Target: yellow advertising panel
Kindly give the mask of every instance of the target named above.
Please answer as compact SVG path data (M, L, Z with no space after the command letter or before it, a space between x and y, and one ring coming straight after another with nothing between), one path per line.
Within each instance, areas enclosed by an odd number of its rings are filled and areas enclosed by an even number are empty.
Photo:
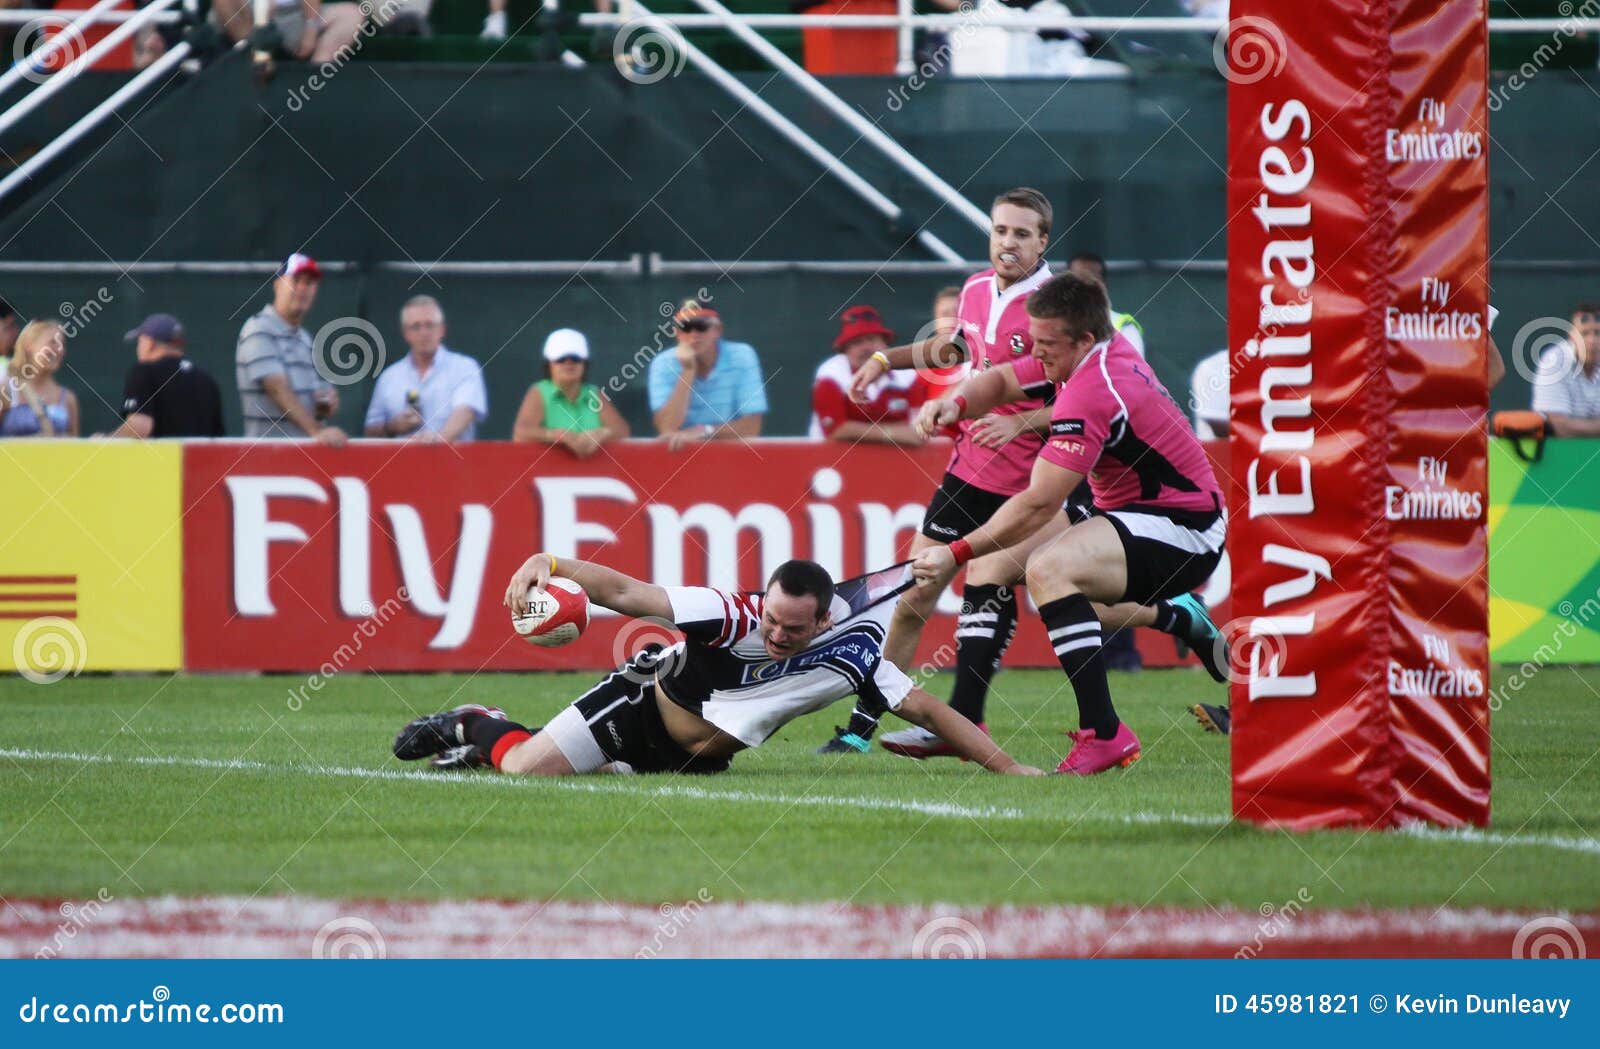
M35 681L47 681L84 670L169 670L181 667L181 487L182 447L176 444L126 441L0 440L0 670L14 670Z

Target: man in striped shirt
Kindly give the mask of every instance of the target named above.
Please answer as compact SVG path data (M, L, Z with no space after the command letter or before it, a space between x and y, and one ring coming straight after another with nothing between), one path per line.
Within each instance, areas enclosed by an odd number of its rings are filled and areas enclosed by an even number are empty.
M245 322L238 338L236 362L245 438L308 437L326 446L344 445L347 435L338 427L324 424L322 418L338 410L337 390L317 371L312 337L301 324L316 299L322 272L314 259L297 252L285 261L273 283L273 301Z

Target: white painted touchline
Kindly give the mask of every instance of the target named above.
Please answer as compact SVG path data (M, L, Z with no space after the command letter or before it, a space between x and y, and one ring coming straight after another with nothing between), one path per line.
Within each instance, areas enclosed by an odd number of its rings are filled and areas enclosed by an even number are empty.
M0 757L21 761L50 761L227 770L421 782L446 785L537 790L543 789L598 794L676 797L710 801L828 807L907 812L937 817L1014 820L1051 818L1049 813L1003 808L854 796L765 794L747 790L715 790L668 782L641 790L636 781L603 782L592 779L446 775L415 769L390 769L164 756L116 755L0 748ZM1408 835L1435 841L1522 847L1541 847L1600 856L1600 840L1541 834L1513 835L1469 828L1453 830L1418 826L1402 829ZM1129 813L1098 813L1079 816L1084 822L1129 825L1220 827L1233 822L1228 818L1183 813L1138 811Z
M1002 819L1048 819L1048 813L1029 813L1013 808L977 807L935 802L822 795L765 794L744 790L719 791L668 782L641 789L632 779L607 783L592 779L489 776L458 776L413 769L389 769L315 765L307 763L277 764L256 761L166 756L112 755L0 748L0 757L21 761L52 761L284 773L351 778L425 782L437 785L468 785L525 790L553 790L638 797L651 796L681 797L702 800L900 811L942 817Z

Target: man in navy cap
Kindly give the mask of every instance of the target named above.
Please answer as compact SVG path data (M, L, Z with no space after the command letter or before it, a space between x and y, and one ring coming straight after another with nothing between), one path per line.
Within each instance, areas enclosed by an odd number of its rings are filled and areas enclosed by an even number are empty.
M182 325L174 315L159 313L148 316L138 327L126 333L125 339L136 342L137 361L125 375L123 397L124 422L109 436L142 438L197 437L219 437L224 434L219 386L203 369L185 357L186 336Z

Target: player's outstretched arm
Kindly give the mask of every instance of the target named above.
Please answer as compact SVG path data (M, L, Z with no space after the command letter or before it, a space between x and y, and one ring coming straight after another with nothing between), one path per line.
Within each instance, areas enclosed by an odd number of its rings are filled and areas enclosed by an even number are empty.
M920 688L913 688L894 713L934 733L958 751L962 757L977 762L989 771L1010 775L1043 775L1043 770L1016 762L986 734L965 717Z
M955 400L960 398L965 405L962 414L963 418L979 418L1001 405L1028 398L1010 363L978 372L967 377L944 399Z
M931 338L881 351L868 358L853 374L847 394L855 401L865 400L867 388L889 371L914 367L921 368L946 368L958 365L969 358L965 343L947 334L934 334Z
M1083 475L1041 458L1035 460L1029 488L1007 500L984 525L952 544L926 547L914 560L912 570L919 586L941 588L953 577L959 566L974 558L1013 546L1037 532L1060 512L1067 498L1083 479Z
M567 578L583 589L592 602L621 614L638 618L653 617L671 620L673 612L667 593L663 588L594 563L568 558L558 559L547 553L538 553L529 558L513 576L505 596L505 604L514 614L522 615L528 612L527 593L531 587L543 588L552 576Z

